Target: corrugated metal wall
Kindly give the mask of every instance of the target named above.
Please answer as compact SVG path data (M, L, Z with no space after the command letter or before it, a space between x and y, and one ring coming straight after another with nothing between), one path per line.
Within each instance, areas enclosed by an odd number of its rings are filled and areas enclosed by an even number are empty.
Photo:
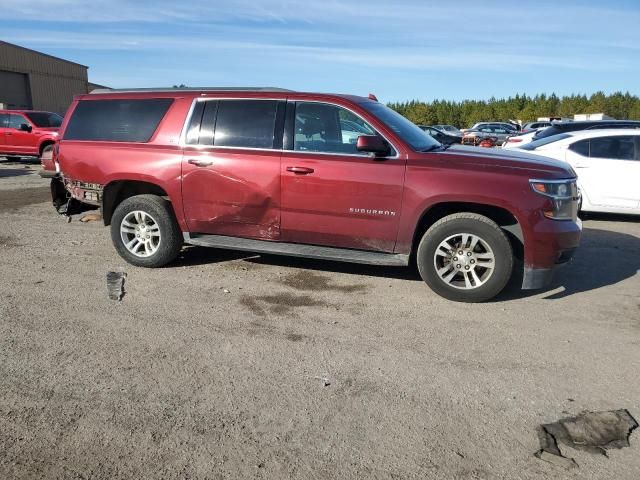
M64 114L75 95L87 93L88 89L87 67L60 59L4 42L0 41L0 70L9 71L28 74L30 87L31 98L33 109L51 111ZM0 85L0 102L2 102L2 85Z

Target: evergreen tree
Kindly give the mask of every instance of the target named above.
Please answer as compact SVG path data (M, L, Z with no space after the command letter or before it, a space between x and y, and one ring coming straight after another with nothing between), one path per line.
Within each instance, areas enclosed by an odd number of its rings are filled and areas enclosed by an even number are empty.
M389 106L415 123L420 124L450 124L460 127L468 127L479 121L498 121L519 120L523 122L534 121L539 117L559 116L565 118L572 118L574 114L587 113L603 113L617 119L629 119L640 120L640 97L628 93L616 92L610 95L600 91L589 96L582 94L572 94L568 96L558 97L554 92L550 95L542 94L531 97L525 94L517 94L513 97L498 99L494 98L484 101L472 100L454 101L439 99L429 103L416 100L389 104Z

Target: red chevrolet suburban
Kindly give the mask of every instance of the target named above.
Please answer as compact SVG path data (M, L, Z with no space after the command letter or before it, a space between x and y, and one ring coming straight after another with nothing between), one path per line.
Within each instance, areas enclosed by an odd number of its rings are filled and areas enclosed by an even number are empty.
M58 131L63 119L60 115L51 112L24 110L0 110L0 156L13 157L49 157L54 144L58 137Z
M64 120L53 159L60 172L53 180L54 203L68 213L73 204L100 207L117 252L131 265L159 268L173 261L184 244L378 265L407 265L414 257L423 280L438 294L452 300L474 302L489 300L505 288L518 258L523 262L523 289L541 288L549 283L556 265L567 262L580 242L581 225L577 215L578 196L575 172L566 164L536 156L494 150L443 146L415 125L371 96L304 93L275 89L189 89L96 91L76 98Z

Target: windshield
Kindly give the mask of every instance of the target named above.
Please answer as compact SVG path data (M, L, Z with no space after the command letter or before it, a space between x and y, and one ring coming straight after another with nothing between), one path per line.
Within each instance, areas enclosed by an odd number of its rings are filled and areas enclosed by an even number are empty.
M33 124L38 127L59 127L64 119L59 115L54 113L44 112L25 112L25 114Z
M372 102L365 102L360 105L373 114L395 133L415 151L421 151L432 150L440 146L441 144L419 127L400 114L380 103Z
M521 149L526 150L534 150L539 147L561 140L565 139L570 137L571 135L563 133L558 134L535 140L520 147Z

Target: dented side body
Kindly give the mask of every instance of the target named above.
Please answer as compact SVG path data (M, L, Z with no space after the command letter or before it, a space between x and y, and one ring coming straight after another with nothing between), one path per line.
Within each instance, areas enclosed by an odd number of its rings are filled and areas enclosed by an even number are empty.
M517 235L524 244L525 286L536 287L545 282L556 264L566 260L578 245L581 229L579 221L554 221L545 217L542 212L549 207L550 199L532 192L529 179L559 179L576 178L571 168L557 161L511 152L456 148L443 152L416 152L365 106L374 100L352 96L274 91L178 91L120 92L84 95L76 98L65 119L55 160L68 194L78 201L104 207L116 190L113 186L128 182L150 185L171 201L180 228L187 234L209 234L277 242L335 247L407 255L416 247L416 233L426 215L443 205L454 204L500 208L513 218ZM386 159L360 155L292 150L292 125L285 120L276 124L275 136L282 147L271 149L203 146L185 144L186 129L197 101L239 99L275 100L285 106L287 118L294 102L322 102L345 108L371 125L394 149ZM125 99L170 98L173 102L147 143L66 140L63 134L79 102L110 99ZM307 174L291 171L291 167L302 168Z

